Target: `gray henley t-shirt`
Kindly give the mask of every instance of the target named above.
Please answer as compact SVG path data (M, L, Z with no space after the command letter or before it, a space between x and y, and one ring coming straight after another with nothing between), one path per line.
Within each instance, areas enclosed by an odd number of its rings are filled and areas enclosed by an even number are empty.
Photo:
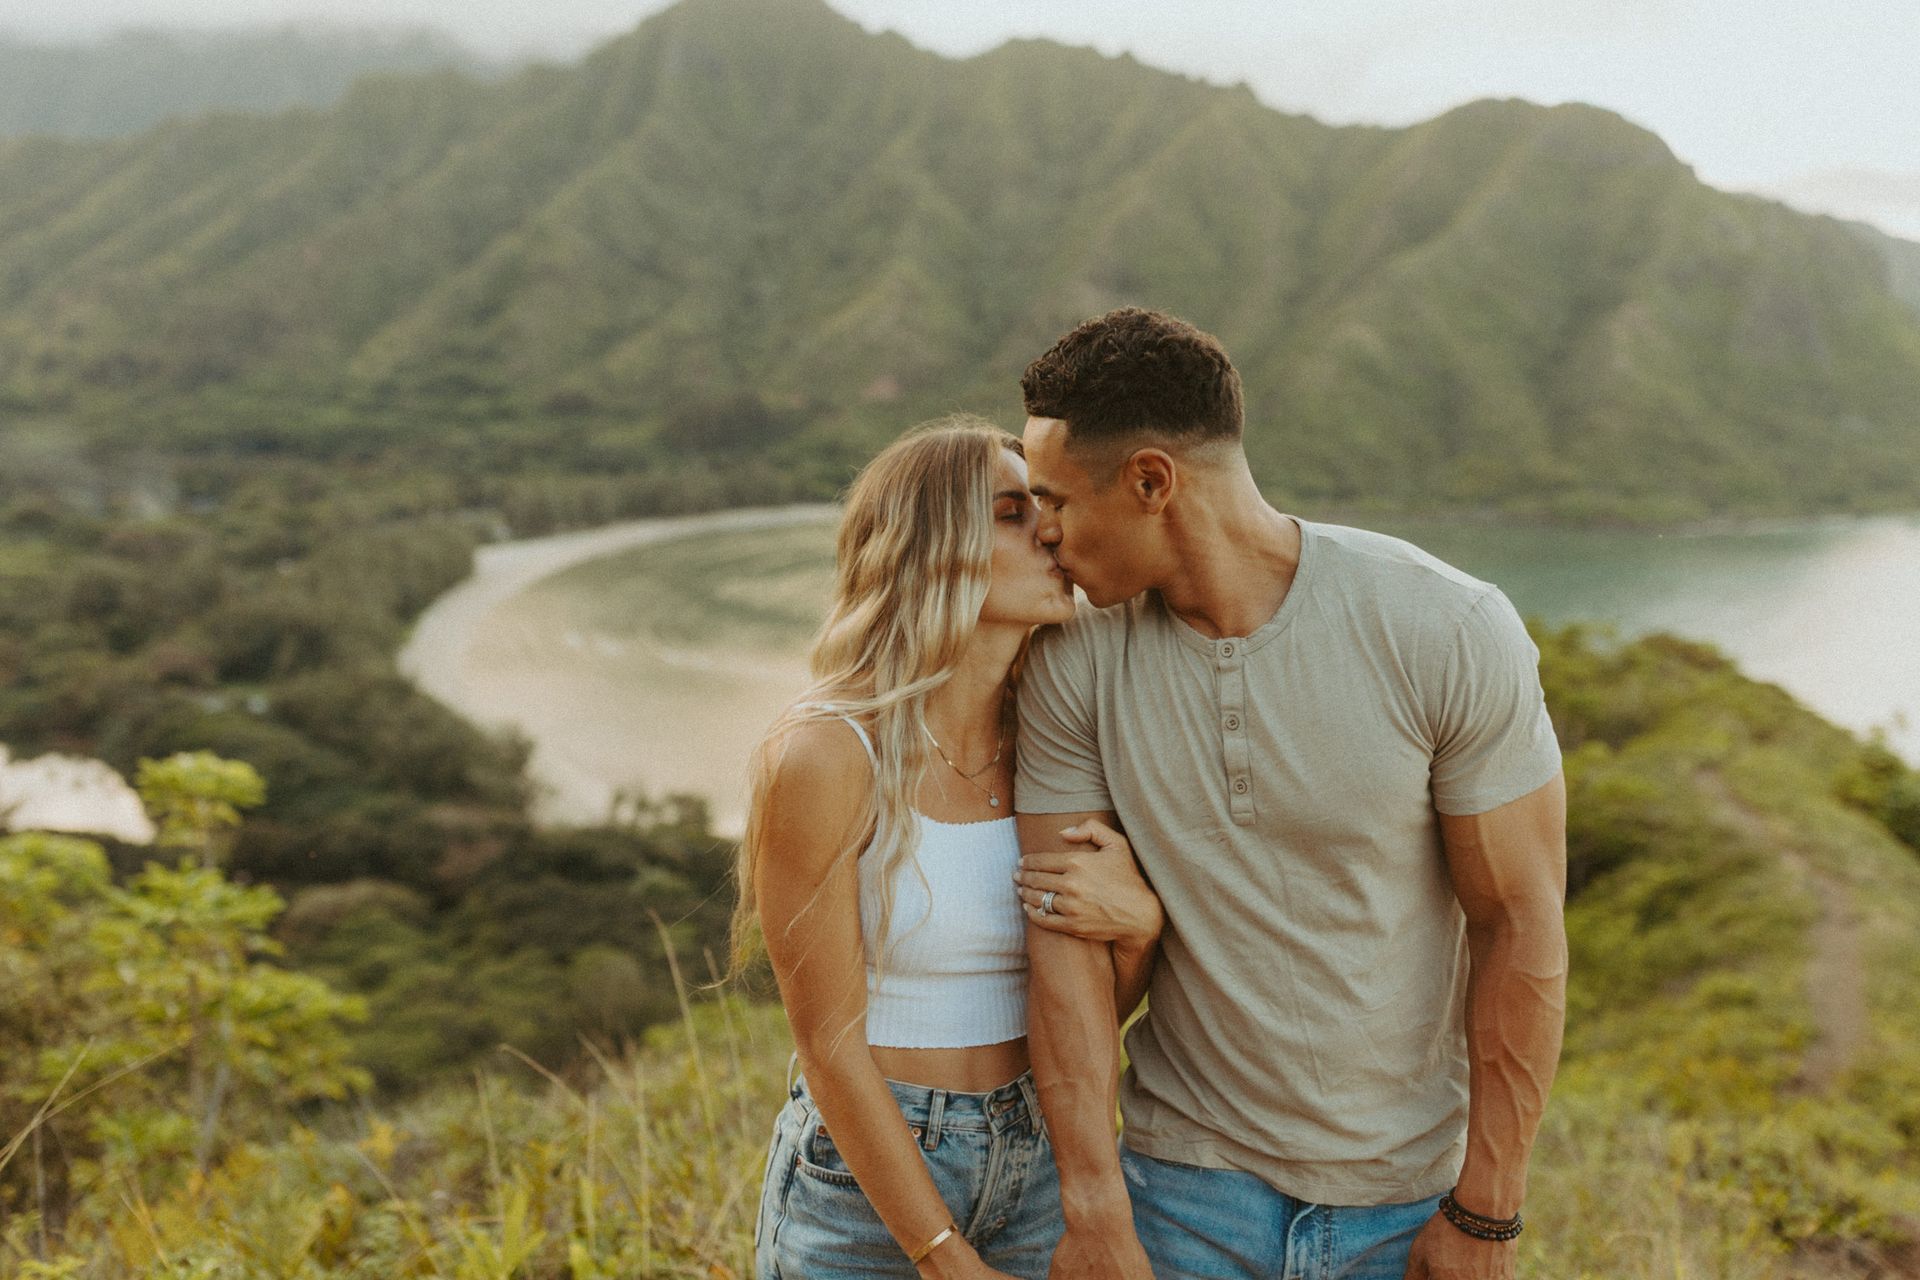
M1037 631L1021 681L1016 809L1030 814L1115 810L1167 913L1146 1014L1129 1031L1121 1100L1126 1145L1158 1159L1251 1172L1293 1198L1336 1206L1398 1203L1432 1196L1454 1184L1464 1156L1468 1076L1463 1017L1467 967L1464 918L1449 884L1437 815L1481 813L1527 794L1553 779L1562 763L1537 674L1538 650L1503 593L1395 537L1303 520L1297 575L1276 614L1247 637L1208 638L1172 614L1155 592Z

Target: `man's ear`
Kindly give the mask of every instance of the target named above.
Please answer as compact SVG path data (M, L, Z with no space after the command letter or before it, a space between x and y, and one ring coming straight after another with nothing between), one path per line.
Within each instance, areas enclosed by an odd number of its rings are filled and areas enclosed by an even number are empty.
M1178 481L1177 469L1171 456L1161 449L1144 448L1133 453L1127 461L1124 472L1129 490L1145 514L1158 515L1170 500Z

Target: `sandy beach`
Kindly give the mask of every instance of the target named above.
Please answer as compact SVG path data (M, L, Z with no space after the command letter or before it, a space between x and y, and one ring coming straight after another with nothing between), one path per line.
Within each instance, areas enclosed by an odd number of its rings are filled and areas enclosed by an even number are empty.
M839 510L826 503L634 521L478 548L472 575L427 608L395 659L399 670L430 695L483 728L516 727L534 743L528 770L540 790L532 817L548 825L604 821L621 792L694 792L710 799L716 831L737 835L743 820L744 750L781 703L804 684L805 671L790 642L720 664L709 651L661 641L650 618L630 619L614 626L576 612L577 591L541 591L541 584L582 565L647 549L717 535L826 524ZM677 726L670 736L658 732L662 723Z

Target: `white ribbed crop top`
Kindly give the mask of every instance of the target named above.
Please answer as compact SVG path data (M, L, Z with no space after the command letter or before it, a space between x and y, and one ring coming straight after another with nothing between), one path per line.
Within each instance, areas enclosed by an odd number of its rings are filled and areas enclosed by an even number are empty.
M866 1024L868 1044L899 1047L960 1047L998 1043L1026 1035L1027 959L1024 916L1013 881L1020 853L1013 817L957 824L941 822L916 813L919 825L918 874L911 862L902 865L894 879L894 903L884 972L877 975L873 964L880 911L880 856L864 849L859 860L860 918L867 959L868 1001ZM842 716L859 736L871 759L878 763L870 738L857 721Z

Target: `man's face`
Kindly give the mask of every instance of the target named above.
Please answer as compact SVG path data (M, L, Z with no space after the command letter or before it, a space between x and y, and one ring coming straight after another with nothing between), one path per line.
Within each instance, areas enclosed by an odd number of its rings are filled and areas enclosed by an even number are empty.
M1028 417L1023 434L1029 486L1039 507L1039 539L1094 606L1102 607L1128 600L1152 584L1144 569L1150 557L1150 521L1121 478L1091 475L1067 449L1067 424L1059 419Z

